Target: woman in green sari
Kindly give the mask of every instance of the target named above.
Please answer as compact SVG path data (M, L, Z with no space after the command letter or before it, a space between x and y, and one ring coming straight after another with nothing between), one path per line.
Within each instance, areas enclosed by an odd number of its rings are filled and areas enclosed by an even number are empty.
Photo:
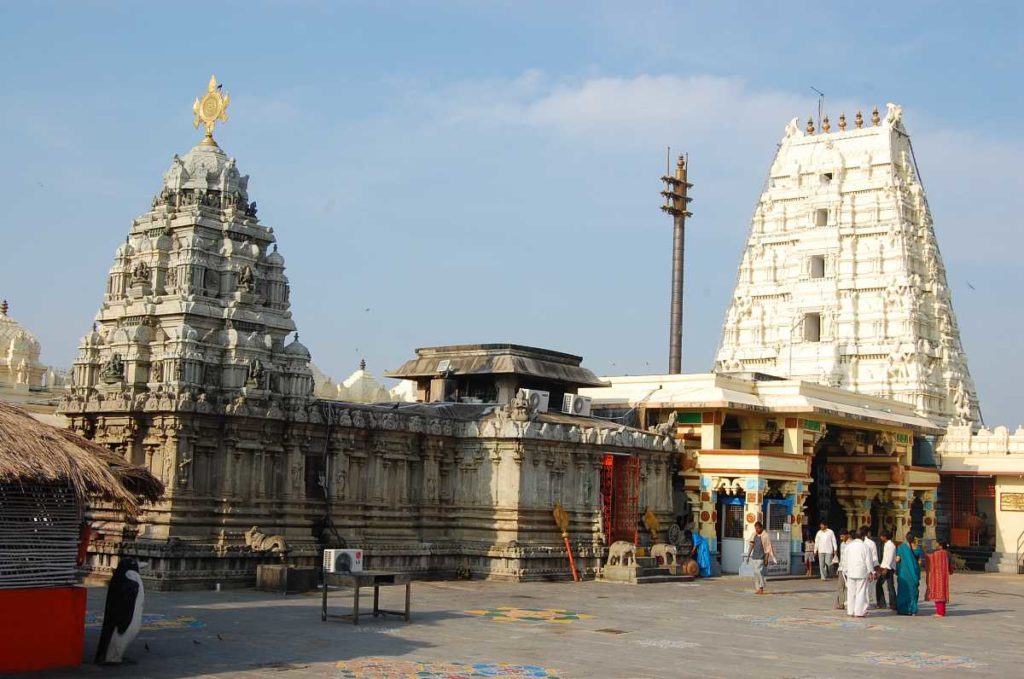
M897 548L896 557L897 595L896 600L897 612L902 615L916 615L918 611L919 588L920 578L920 560L922 556L922 550L918 545L914 535L907 533L905 541Z

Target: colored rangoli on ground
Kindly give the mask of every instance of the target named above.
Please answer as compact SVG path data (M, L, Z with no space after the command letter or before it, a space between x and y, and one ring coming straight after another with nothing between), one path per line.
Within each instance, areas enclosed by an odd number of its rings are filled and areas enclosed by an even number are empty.
M205 627L207 623L190 616L168 616L160 614L143 614L142 631L156 631L174 629L200 629ZM102 627L102 615L90 612L86 616L86 627Z
M594 616L586 614L563 609L545 608L530 608L498 607L498 608L466 610L465 613L486 618L498 622L538 622L566 624L580 620L588 619Z
M558 679L558 671L534 665L520 665L504 663L476 663L468 664L444 662L418 662L406 660L371 657L337 662L335 667L340 670L339 676L345 679L466 679L491 678L530 679Z
M812 618L770 615L754 615L733 614L725 616L731 619L744 621L755 625L776 628L787 628L811 626L820 628L835 629L847 629L867 631L892 631L892 627L876 623L825 617Z
M981 664L966 656L939 655L922 652L903 653L893 652L864 652L859 656L870 662L876 664L911 668L916 669L945 670L962 669L975 669Z

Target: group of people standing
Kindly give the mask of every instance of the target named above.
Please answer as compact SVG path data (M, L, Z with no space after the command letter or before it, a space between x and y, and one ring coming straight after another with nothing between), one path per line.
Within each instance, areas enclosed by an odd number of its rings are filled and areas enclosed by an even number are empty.
M936 541L936 549L926 554L912 533L907 534L904 542L897 546L888 534L882 532L877 543L872 537L869 527L841 531L838 541L834 532L823 521L813 541L805 543L805 564L807 574L811 574L816 556L822 581L833 577L833 567L838 584L836 608L846 610L849 616L864 618L870 605L877 609L889 608L902 615L917 615L922 571L927 573L926 599L936 602L936 615L945 616L945 606L949 599L949 576L951 572L951 562L944 541Z

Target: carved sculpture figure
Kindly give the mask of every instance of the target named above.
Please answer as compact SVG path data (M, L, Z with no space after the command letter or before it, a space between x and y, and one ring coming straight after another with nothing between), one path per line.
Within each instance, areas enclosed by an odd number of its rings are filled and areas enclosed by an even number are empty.
M847 471L845 465L837 464L828 464L826 467L826 472L828 473L830 480L833 484L841 483L845 483L847 479Z
M254 358L249 364L247 379L247 382L261 389L263 388L266 380L266 372L259 358Z
M636 566L635 547L631 542L625 541L616 541L609 547L608 566Z
M243 291L252 292L254 287L254 277L253 272L250 266L246 265L242 269L238 277L238 288Z
M109 384L118 382L124 379L124 366L120 354L115 352L110 357L103 367L101 373L101 377L103 381Z
M150 269L146 262L139 260L134 266L131 274L133 283L148 283L150 280Z
M271 552L281 554L288 554L288 549L287 542L283 536L279 535L268 535L262 532L258 526L254 526L243 535L245 535L245 544L252 552Z

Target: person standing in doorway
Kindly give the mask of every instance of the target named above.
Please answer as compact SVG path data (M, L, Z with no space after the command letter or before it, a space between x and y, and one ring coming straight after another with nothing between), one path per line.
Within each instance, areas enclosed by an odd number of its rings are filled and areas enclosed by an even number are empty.
M855 533L845 547L843 558L843 567L846 578L847 596L846 609L848 615L858 618L864 618L869 607L868 586L869 582L874 576L874 570L877 564L872 558L872 554L866 540L868 531L863 527Z
M872 535L870 525L864 525L860 530L862 540L870 555L873 564L872 575L877 578L879 562L879 553L877 544ZM876 588L872 586L867 587L869 607L877 607Z
M828 579L830 569L834 559L838 552L838 547L835 534L828 526L826 522L822 521L814 540L815 546L815 551L818 557L820 576L822 580Z
M846 608L847 600L847 587L844 569L844 555L846 546L849 542L850 534L848 530L842 530L840 534L838 548L838 563L836 567L837 588L836 609L842 609Z
M764 565L770 559L773 563L777 563L770 538L765 531L761 522L755 522L754 527L755 532L750 541L750 547L745 558L751 565L756 595L761 595L765 593Z
M949 580L951 572L951 564L945 542L937 539L935 550L928 555L926 600L934 601L937 616L944 617L946 612L946 605L949 599Z
M880 537L882 544L882 556L880 564L879 575L876 581L876 607L880 609L887 607L892 610L896 610L896 592L894 580L896 546L887 532L881 532ZM886 589L888 593L886 597Z

